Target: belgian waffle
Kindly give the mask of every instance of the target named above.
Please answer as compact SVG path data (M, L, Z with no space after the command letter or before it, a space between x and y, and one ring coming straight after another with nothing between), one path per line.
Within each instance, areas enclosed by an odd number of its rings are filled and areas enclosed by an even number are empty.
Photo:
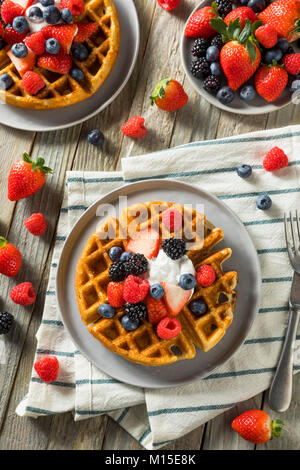
M85 79L79 83L68 74L62 75L50 71L40 67L33 68L44 80L45 86L37 95L32 96L23 89L21 77L7 55L10 45L0 51L0 75L7 73L11 76L14 82L13 86L8 91L0 90L0 99L13 106L38 110L45 109L52 109L64 107L77 103L93 95L100 87L109 75L117 58L120 40L120 28L118 16L113 0L84 0L86 8L82 16L76 19L81 22L96 22L100 28L84 43L90 52L86 60L81 62L73 58L73 65L84 73Z
M210 253L211 251L224 237L223 231L212 224L201 214L192 209L183 208L183 206L166 202L158 201L135 205L124 209L119 220L111 217L90 237L79 260L77 269L75 287L81 317L91 334L110 350L133 362L155 366L169 364L180 360L193 358L196 353L195 345L206 351L215 346L222 337L232 321L237 295L234 289L237 283L237 272L223 273L222 263L232 255L229 248ZM155 327L145 319L135 331L126 331L120 321L125 312L123 307L117 309L117 314L111 319L103 318L98 315L98 307L107 300L107 286L109 282L109 267L111 263L108 253L111 247L120 246L125 249L130 237L135 232L151 226L159 231L161 238L171 236L185 238L190 244L187 254L196 268L202 264L211 264L216 271L217 281L211 286L203 289L198 284L190 301L203 297L209 309L206 314L198 317L191 313L187 304L178 316L182 326L181 334L171 340L163 340L157 336ZM166 233L166 229L161 220L162 212L172 207L180 211L185 221L194 229L193 236L185 231ZM219 298L221 294L226 295L226 302ZM109 237L114 232L116 237ZM137 215L141 218L136 221Z

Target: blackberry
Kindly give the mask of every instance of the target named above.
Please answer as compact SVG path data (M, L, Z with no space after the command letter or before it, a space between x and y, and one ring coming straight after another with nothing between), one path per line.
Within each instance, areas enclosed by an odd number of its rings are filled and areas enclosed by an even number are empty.
M147 313L147 308L145 304L141 302L140 302L136 304L131 304L127 303L125 307L125 313L129 319L134 320L134 321L144 319Z
M116 282L123 281L126 277L124 263L120 262L113 262L110 266L109 270L109 274L111 281Z
M220 50L223 46L224 44L222 40L222 36L219 34L215 35L211 41L211 46L215 46Z
M3 334L7 334L10 330L14 321L14 319L13 315L7 312L1 312L0 315L0 335Z
M218 8L218 12L220 16L226 16L232 9L232 5L233 1L231 0L215 0L216 4Z
M139 275L145 273L148 269L148 262L146 258L143 254L138 254L132 253L129 257L127 261L124 262L124 268L126 275Z
M197 78L201 78L201 77L209 75L210 71L210 67L208 62L207 61L204 57L201 57L201 58L194 60L191 65L190 70L193 76Z
M186 252L186 242L181 239L171 238L163 241L162 246L163 251L165 252L168 257L174 260L181 258Z
M196 39L191 50L192 55L198 57L198 58L201 57L205 56L206 51L209 45L209 41L207 39L203 38L199 38L197 39Z
M216 76L212 75L210 75L204 80L203 84L203 88L207 91L211 93L215 93L221 88L221 84L219 80Z

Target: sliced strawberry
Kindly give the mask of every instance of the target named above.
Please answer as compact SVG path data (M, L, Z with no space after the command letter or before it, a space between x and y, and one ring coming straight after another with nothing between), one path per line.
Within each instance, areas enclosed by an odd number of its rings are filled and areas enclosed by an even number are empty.
M42 31L44 36L46 40L51 38L55 38L59 41L61 48L66 54L69 54L74 38L78 30L77 26L75 24L67 25L61 24L63 25L48 26L44 27Z
M23 34L16 32L12 26L10 26L5 28L3 36L4 39L7 44L12 45L16 43L23 42L27 34L28 33L23 33Z
M13 54L11 50L7 52L7 54L16 68L22 78L27 71L33 70L33 69L35 65L36 56L32 51L28 49L28 53L26 57L24 58L18 58Z
M72 65L72 60L70 56L61 51L58 54L54 55L48 53L42 54L44 55L39 56L37 64L38 64L38 67L44 68L51 71L64 75L69 73Z
M146 298L146 302L148 313L148 321L153 324L156 324L160 322L160 320L164 318L169 315L169 314L163 299L154 299L149 294Z
M174 316L178 315L184 306L190 298L192 291L190 290L186 290L182 289L179 285L163 282L161 283L164 288L165 292L164 298L165 302L170 314Z
M79 43L86 41L91 35L95 33L98 28L98 24L96 23L83 23L77 22L79 23L75 23L78 29L77 33L74 39L74 42Z
M158 232L152 228L148 228L137 233L129 242L125 250L130 252L142 254L149 259L157 256L159 249L160 237Z
M16 3L17 2L13 2L10 0L6 0L2 3L1 8L1 16L3 20L6 24L12 24L14 18L18 16L22 16L24 12L23 7Z
M43 33L40 31L26 36L25 41L27 47L33 52L37 55L42 55L45 51L45 39Z

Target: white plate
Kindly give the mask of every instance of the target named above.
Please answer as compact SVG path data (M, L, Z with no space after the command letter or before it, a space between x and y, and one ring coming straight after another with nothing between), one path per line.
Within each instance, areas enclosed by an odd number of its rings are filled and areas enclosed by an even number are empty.
M115 64L111 73L104 83L96 93L89 98L77 104L68 107L55 110L40 110L38 111L19 108L1 102L0 113L0 123L18 129L30 131L49 131L71 127L92 117L106 108L115 99L125 86L131 75L138 55L140 39L140 33L138 17L133 0L114 0L115 5L119 16L121 33L120 50Z
M129 384L149 388L171 387L191 382L210 375L213 370L228 360L237 350L245 340L259 307L261 282L260 266L255 248L246 229L239 219L223 202L204 190L188 184L174 181L148 180L127 185L106 195L90 207L77 222L65 242L58 266L56 288L58 302L63 322L77 348L97 367L112 377ZM118 212L118 199L120 195L128 197L128 205L154 200L162 200L184 204L192 204L194 208L199 204L204 204L205 215L213 224L224 229L225 239L217 248L229 247L233 250L232 257L224 263L224 270L237 270L239 275L238 298L233 322L220 342L211 351L205 352L198 350L195 358L160 367L145 366L132 363L111 352L90 334L81 319L77 304L74 284L77 264L82 251L88 239L102 221L101 217L95 215L100 204L113 204Z
M292 95L286 88L277 100L272 103L265 101L262 97L258 96L251 102L247 102L241 99L238 94L240 90L237 90L235 99L229 105L225 105L219 102L219 100L213 95L204 90L202 85L203 81L202 79L198 79L193 76L190 71L190 66L193 57L191 53L192 45L195 39L186 37L184 33L187 22L184 26L181 41L181 59L186 74L191 84L198 94L205 98L208 101L215 106L223 110L238 114L255 115L276 111L286 106L292 102ZM212 0L202 0L193 10L190 16L197 10L206 6L211 5ZM295 50L300 51L294 47Z

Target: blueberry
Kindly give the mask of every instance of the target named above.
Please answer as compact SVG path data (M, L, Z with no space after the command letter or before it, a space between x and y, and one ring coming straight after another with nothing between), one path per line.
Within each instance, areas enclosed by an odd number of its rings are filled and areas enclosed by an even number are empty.
M72 19L73 19L71 11L67 8L65 8L61 10L61 17L64 22L68 24L72 23Z
M1 37L0 40L0 50L2 50L7 44Z
M128 260L131 255L131 252L129 251L125 251L121 254L120 261L123 262L124 262Z
M282 50L275 48L271 49L270 49L265 53L263 62L264 61L267 64L272 64L272 63L274 59L277 63L278 62L282 59L283 54Z
M182 274L179 279L179 286L185 290L189 290L194 288L196 284L196 280L194 276L192 274L186 273L188 274Z
M12 86L14 83L12 78L9 74L5 73L5 74L0 75L0 89L3 90L7 90L12 87Z
M98 309L98 314L105 318L110 318L114 317L115 313L116 313L114 308L109 304L108 303L104 303L100 305Z
M72 45L72 53L75 59L76 59L79 61L84 61L88 57L89 53L88 49L82 44L81 43L77 43Z
M60 22L61 16L60 11L53 5L46 7L43 12L43 17L45 21L49 24L54 25Z
M240 96L243 100L248 101L252 101L257 95L256 91L252 85L247 85L243 87L240 92Z
M193 300L189 305L189 307L192 313L193 313L196 315L202 315L206 313L207 311L207 306L205 302L203 300L199 299L197 300Z
M217 97L219 101L223 104L228 104L232 102L235 96L235 92L228 86L221 87L217 94Z
M28 50L25 44L23 43L17 43L12 46L11 50L14 56L18 58L25 58L27 55L28 54Z
M264 0L249 0L247 4L247 7L252 9L255 13L259 13L260 12L266 8L266 1Z
M133 331L133 330L137 329L140 323L140 321L138 320L133 320L131 319L126 315L122 317L121 321L122 325L125 329L129 331Z
M242 178L247 178L251 176L252 172L252 167L249 165L244 164L237 167L237 174Z
M161 284L156 283L158 284L153 284L150 288L150 295L155 299L159 299L163 297L164 293L164 289Z
M14 18L12 25L15 30L16 31L21 34L23 34L29 31L29 26L28 22L25 17L21 16L19 16Z
M121 255L123 251L121 247L115 246L109 250L109 256L112 261L119 261Z
M42 10L38 7L36 6L32 6L34 7L30 8L28 16L33 22L37 22L38 23L42 21L43 19L43 14Z
M56 0L40 0L40 2L43 6L47 7L45 6L49 6L54 5L55 1Z
M210 62L214 62L218 60L219 56L219 49L215 46L209 46L206 52L206 60Z
M46 40L45 47L46 51L51 54L56 54L59 52L60 48L60 44L58 40L54 38L50 38Z
M103 133L99 130L96 129L89 132L88 137L88 142L95 146L102 146L104 142L104 137Z
M286 53L288 50L290 46L290 43L284 38L280 38L277 43L276 46L276 48L278 48L284 53Z
M258 209L265 210L269 209L272 205L272 201L268 194L263 194L257 198L256 204L258 208Z
M222 72L220 64L217 62L212 62L210 65L210 70L212 75L218 76L221 75L221 71Z
M73 68L72 70L71 68L70 75L71 77L78 82L84 80L85 76L83 72L79 69L77 68Z

